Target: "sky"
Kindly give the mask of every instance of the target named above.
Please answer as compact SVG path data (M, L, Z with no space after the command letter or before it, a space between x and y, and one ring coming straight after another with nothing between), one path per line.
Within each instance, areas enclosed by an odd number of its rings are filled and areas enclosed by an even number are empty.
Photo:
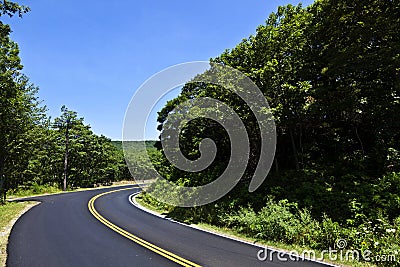
M116 0L110 1L96 0L40 0L30 1L16 1L29 6L32 10L21 18L15 17L3 20L10 24L13 31L11 38L19 44L24 73L29 77L31 82L40 88L38 95L48 109L48 113L52 118L59 117L62 104L79 114L96 134L102 134L114 140L121 140L125 112L134 93L147 79L166 68L181 63L195 61L206 61L221 54L226 49L234 48L243 39L255 34L257 26L264 24L270 13L275 11L279 5L298 4L300 0L205 0L201 1L173 0ZM146 130L146 139L157 139L156 121L156 111L149 117L154 129ZM176 90L156 104L156 108L161 108L164 102L178 94L180 90ZM303 6L311 4L313 0L302 0Z

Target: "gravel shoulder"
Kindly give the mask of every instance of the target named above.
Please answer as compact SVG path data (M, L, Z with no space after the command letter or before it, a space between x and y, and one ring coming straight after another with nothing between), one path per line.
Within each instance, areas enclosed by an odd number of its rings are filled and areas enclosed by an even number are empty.
M12 228L17 220L30 209L40 203L38 202L16 202L14 203L8 203L0 207L0 266L5 267L7 258L7 246L10 233Z

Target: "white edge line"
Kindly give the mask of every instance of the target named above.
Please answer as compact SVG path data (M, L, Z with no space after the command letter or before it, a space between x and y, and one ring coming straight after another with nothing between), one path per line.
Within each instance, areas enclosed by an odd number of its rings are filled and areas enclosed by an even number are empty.
M173 219L146 208L139 204L136 200L136 196L142 192L137 192L132 194L128 197L131 204L136 207L143 211L155 216L181 225L187 227L200 231L215 235L221 237L253 246L258 248L265 249L275 252L293 256L299 258L303 260L322 264L328 266L335 267L339 267L343 265L336 265L329 263L317 260L306 258L296 254L292 254L288 252L279 250L266 246L264 246L253 243L239 239L229 236L206 230L194 225L190 225L185 223L174 220Z

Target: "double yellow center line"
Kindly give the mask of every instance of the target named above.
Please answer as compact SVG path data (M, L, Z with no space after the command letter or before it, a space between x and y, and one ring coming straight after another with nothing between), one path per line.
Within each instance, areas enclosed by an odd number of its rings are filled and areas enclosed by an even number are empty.
M201 266L163 249L130 233L123 229L117 226L106 219L101 215L99 213L95 208L94 204L97 199L105 195L125 190L130 190L135 188L126 188L106 192L97 195L90 199L88 203L88 208L92 215L98 220L106 226L111 229L123 236L140 245L168 259L183 266L190 267L201 267Z

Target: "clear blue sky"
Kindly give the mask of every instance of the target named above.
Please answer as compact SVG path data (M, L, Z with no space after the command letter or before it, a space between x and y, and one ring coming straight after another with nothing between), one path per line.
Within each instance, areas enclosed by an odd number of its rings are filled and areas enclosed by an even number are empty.
M115 140L121 140L124 113L135 90L149 77L167 67L183 62L207 60L220 54L226 49L235 47L243 38L255 33L257 26L264 23L270 13L280 5L300 3L296 0L205 0L201 1L165 0L150 1L146 0L84 0L80 1L64 0L43 0L27 1L17 1L30 7L31 11L21 19L16 17L5 21L11 24L13 30L12 37L19 44L24 71L35 85L40 86L39 96L48 108L48 114L54 118L60 115L60 106L65 105L70 109L78 112L92 128L95 133L102 134ZM309 5L313 0L302 0L303 5ZM155 138L159 135L155 129L150 138Z

